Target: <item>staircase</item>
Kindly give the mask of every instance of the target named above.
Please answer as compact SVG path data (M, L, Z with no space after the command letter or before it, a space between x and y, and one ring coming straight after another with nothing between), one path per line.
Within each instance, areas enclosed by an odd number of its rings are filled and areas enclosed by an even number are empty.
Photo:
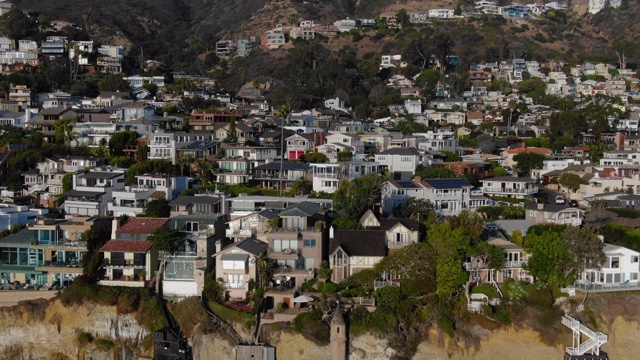
M504 297L504 295L499 286L495 281L491 281L491 284L496 288L498 292L501 297Z
M581 322L569 316L562 316L561 323L569 328L573 331L573 347L566 347L566 353L573 356L580 356L589 353L593 355L600 355L600 347L607 342L608 336L601 332L596 332L581 324ZM584 342L581 342L581 335L585 335L588 339Z
M220 325L222 329L226 331L238 344L249 343L241 336L225 321L209 310L209 309L203 297L202 304L205 311L213 321Z

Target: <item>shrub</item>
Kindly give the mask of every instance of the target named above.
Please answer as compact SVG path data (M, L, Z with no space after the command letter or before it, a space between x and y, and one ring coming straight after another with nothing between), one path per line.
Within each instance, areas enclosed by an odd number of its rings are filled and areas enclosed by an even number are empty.
M318 281L315 279L311 279L302 283L301 290L304 292L311 292L315 291L314 286L314 284Z
M505 309L501 308L499 308L495 313L495 318L500 322L506 325L511 323L511 320L509 314Z
M135 292L130 289L127 289L120 294L117 300L116 306L118 314L129 314L134 312L137 310L139 303L139 294Z
M335 283L329 282L328 282L324 284L324 285L321 292L324 294L333 294L337 292L338 291L338 287Z
M255 320L250 320L246 322L245 321L244 327L245 329L250 330L254 327L256 323Z
M447 317L445 316L439 316L436 321L438 326L440 330L452 337L454 336L455 327L453 321Z
M483 313L486 315L490 315L494 313L494 309L491 305L487 304L483 304L482 307Z
M81 346L83 346L87 344L92 342L94 338L93 337L90 333L82 331L77 331L76 336L76 342Z
M325 284L325 283L321 281L320 280L317 284L316 288L318 292L323 293L324 288Z
M525 297L527 293L525 286L521 282L512 280L510 279L506 279L509 281L505 281L503 285L504 291L506 296L511 299L521 299Z
M94 343L99 350L106 351L111 349L114 347L114 343L110 340L106 339L97 339Z

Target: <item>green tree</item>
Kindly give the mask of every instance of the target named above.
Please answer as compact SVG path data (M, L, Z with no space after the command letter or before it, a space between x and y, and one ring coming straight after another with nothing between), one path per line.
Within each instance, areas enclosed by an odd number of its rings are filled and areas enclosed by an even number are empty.
M498 166L493 169L493 173L495 177L500 177L507 176L508 174L506 169Z
M629 59L634 57L637 52L637 45L632 41L626 38L618 38L612 42L612 49L614 53L618 60L620 69L626 69L627 64Z
M16 41L22 39L28 35L31 30L32 21L26 13L19 9L15 8L0 17L0 30L2 34Z
M563 173L559 181L559 184L569 189L574 192L576 192L584 182L580 176L574 173Z
M374 173L350 180L342 181L339 187L334 194L334 208L338 215L351 219L358 219L366 210L374 207L380 200L381 188L382 184L386 179Z
M439 296L443 298L453 298L458 292L462 290L462 286L465 282L467 278L467 275L459 258L452 256L445 256L439 255L437 260L436 275L437 291Z
M62 179L62 189L63 193L66 192L70 191L73 187L73 177L74 173L72 172L65 174Z
M520 173L524 175L530 175L532 169L541 169L543 165L543 161L547 159L547 157L541 154L537 153L527 153L523 152L514 156L513 160L517 162L517 166Z
M146 205L144 212L137 217L151 217L168 218L170 215L171 208L168 201L163 198L155 198L157 199L149 200Z
M461 159L459 155L453 152L444 150L444 151L441 152L446 156L445 161L446 162L457 162Z
M212 274L208 273L205 277L205 282L203 290L203 294L206 298L206 299L221 303L224 301L224 290L225 292L224 282L216 280Z
M307 163L325 163L327 162L327 158L325 154L317 152L308 151L303 155L302 160L303 161Z
M230 122L228 132L227 130L227 135L223 141L227 143L237 143L238 139L236 127L236 123L234 118L232 118Z
M156 249L167 254L171 254L177 251L183 245L185 240L182 236L177 230L161 227L153 230L149 236L148 236L147 240L151 242Z
M422 91L425 96L430 99L435 97L437 87L439 80L440 82L441 73L436 70L432 69L427 69L422 71L416 79L416 84Z
M119 74L112 74L106 76L98 82L99 90L105 92L128 92L130 89L129 83L125 80L124 81L123 75Z
M415 176L419 176L423 179L448 178L454 178L456 177L452 170L446 168L442 166L434 165L430 165L420 172L416 172Z
M125 146L136 145L139 136L137 132L129 130L117 132L111 135L109 139L109 153L113 156L124 156L125 154L123 150Z
M148 91L149 91L151 97L154 98L158 92L158 87L156 84L150 83L146 83L141 86Z
M409 198L401 203L400 205L393 209L393 215L397 218L416 218L424 222L429 222L433 221L435 217L435 213L433 205L430 200L419 198Z
M352 152L348 151L339 151L337 154L337 158L338 162L347 162L352 160L353 158L353 156Z

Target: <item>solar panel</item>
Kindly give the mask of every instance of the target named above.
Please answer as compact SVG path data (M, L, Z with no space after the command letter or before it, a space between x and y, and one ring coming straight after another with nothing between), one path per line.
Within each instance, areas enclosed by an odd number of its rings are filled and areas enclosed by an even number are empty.
M425 181L433 187L437 189L444 189L459 188L463 186L470 186L470 183L468 181L461 179L429 179Z
M413 182L409 181L398 181L397 183L403 188L416 188L416 186Z

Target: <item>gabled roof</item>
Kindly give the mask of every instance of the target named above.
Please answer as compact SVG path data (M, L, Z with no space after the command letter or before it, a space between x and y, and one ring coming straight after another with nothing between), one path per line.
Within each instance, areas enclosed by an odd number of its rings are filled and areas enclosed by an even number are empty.
M380 229L386 231L392 228L398 224L402 224L407 228L412 231L418 231L420 227L420 222L414 219L406 219L388 218L378 220L380 223Z
M502 176L503 177L498 177L488 178L480 180L482 182L496 181L499 182L509 182L530 183L534 183L535 181L531 178L522 177Z
M290 206L279 213L279 216L303 216L307 217L311 216L316 213L323 211L319 206L313 203L306 201L294 205Z
M105 244L100 250L102 252L124 252L141 253L145 253L149 251L153 246L151 242L144 240L122 240L112 239Z
M238 242L234 243L226 247L219 252L213 255L214 257L221 254L224 254L235 248L241 249L246 252L257 256L262 253L267 253L267 244L259 240L252 238L248 238Z
M415 148L411 147L407 148L401 147L397 147L399 148L392 148L378 153L378 155L392 155L411 156L419 156L420 152Z
M381 257L386 256L386 232L383 230L367 230L345 231L337 230L334 232L334 236L329 243L329 254L333 254L340 246L349 256L358 256Z
M149 234L155 229L160 228L164 226L169 222L170 218L154 218L136 217L134 218L130 218L127 223L117 229L115 233L142 234Z

